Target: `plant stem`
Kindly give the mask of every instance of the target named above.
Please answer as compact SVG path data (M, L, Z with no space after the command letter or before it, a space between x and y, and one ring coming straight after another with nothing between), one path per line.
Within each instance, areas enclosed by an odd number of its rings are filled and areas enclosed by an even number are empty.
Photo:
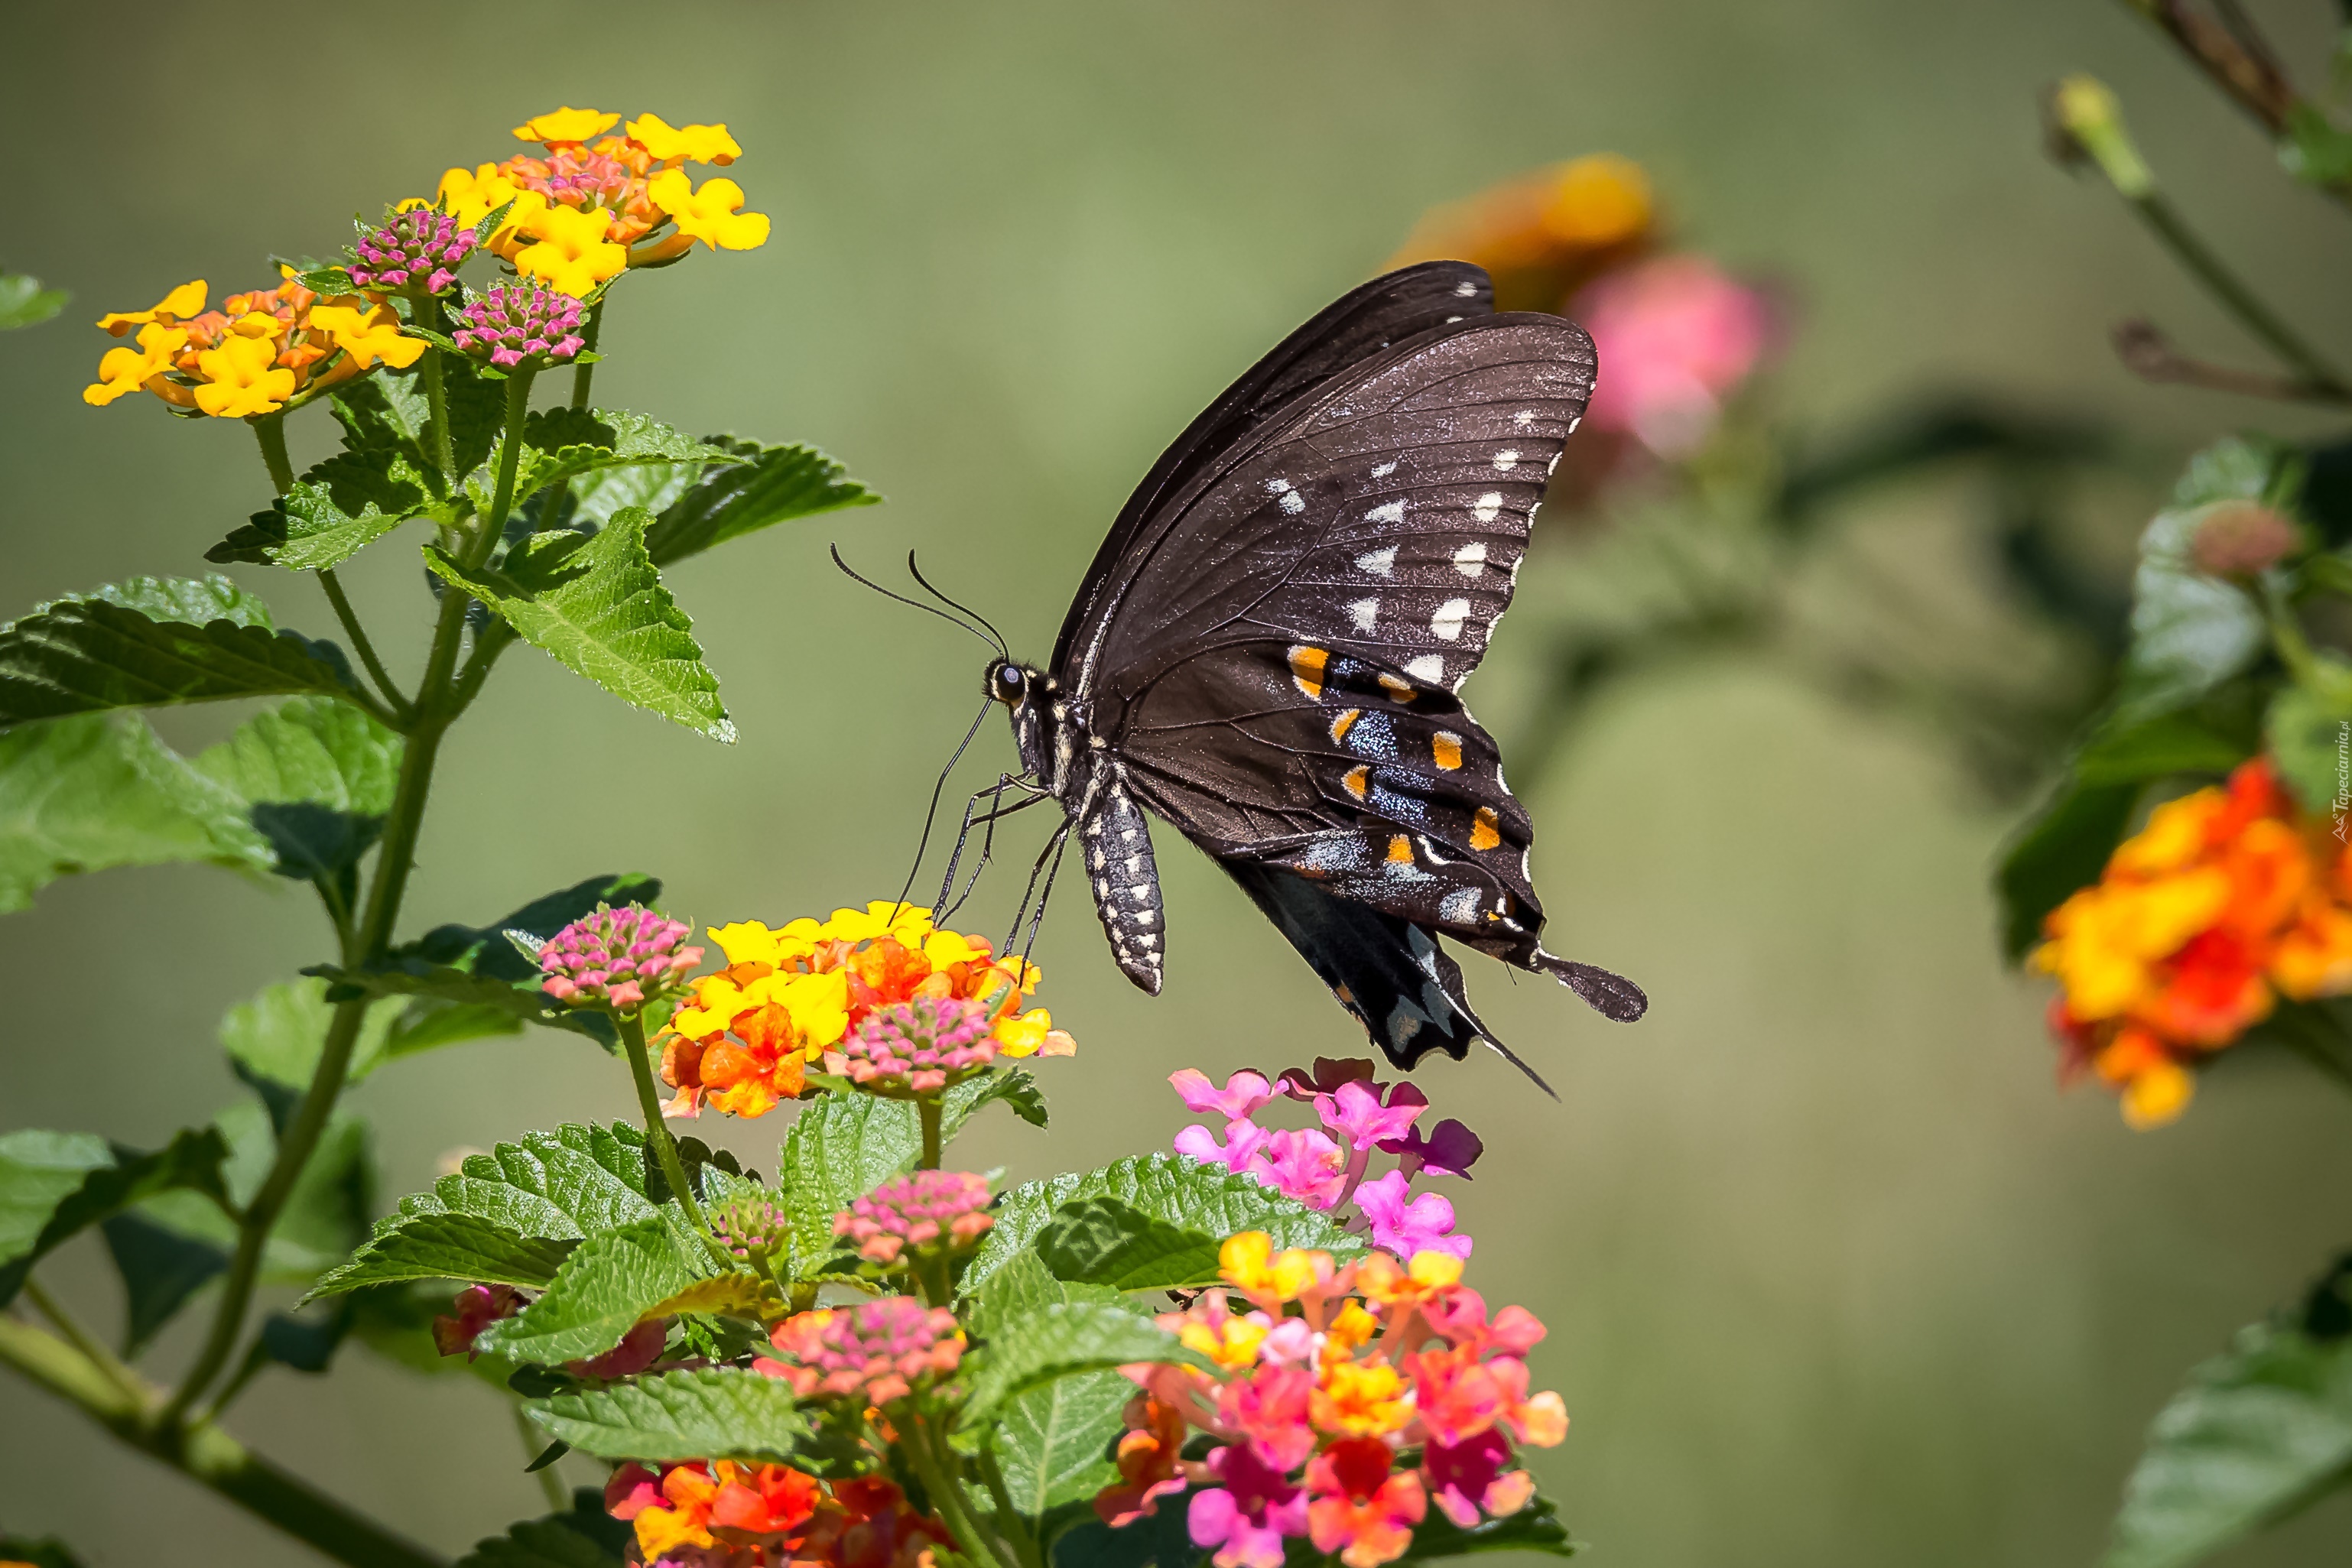
M982 1531L959 1480L950 1477L937 1452L938 1440L926 1419L910 1412L906 1426L906 1442L902 1445L931 1498L931 1502L966 1552L977 1563L992 1561L1006 1568L1025 1568L1006 1548Z
M289 493L295 482L284 434L284 414L283 410L247 420L256 434L276 495L282 497Z
M614 1015L625 1051L629 1061L646 1124L647 1141L674 1195L702 1241L704 1249L722 1271L733 1271L735 1262L719 1249L698 1202L662 1113L659 1094L650 1062L641 1012Z
M935 1093L916 1098L922 1140L922 1151L917 1168L922 1170L936 1170L940 1168L943 1153L942 1124L943 1103Z
M2321 685L2322 672L2297 615L2275 582L2266 577L2261 587L2260 601L2263 608L2276 652L2290 675L2300 685L2309 687Z
M575 363L571 406L576 409L587 408L594 368L593 362ZM596 350L606 298L599 298L590 310L582 333L583 352L592 353Z
M533 372L522 370L509 377L506 413L492 507L465 564L476 569L486 563L501 535L512 504Z
M443 351L437 345L428 344L423 365L422 378L427 399L430 421L434 434L433 455L451 495L456 495L459 476L456 472L453 440L449 425ZM438 301L428 296L413 302L412 319L415 324L437 331L443 324Z
M79 1407L126 1444L172 1467L335 1561L358 1568L447 1568L445 1561L265 1460L206 1421L179 1432L163 1431L152 1415L162 1391L134 1384L124 1387L70 1345L30 1324L0 1315L0 1361Z
M137 1375L98 1343L64 1307L51 1297L37 1280L27 1276L22 1286L22 1294L69 1343L121 1389L134 1398L140 1395Z
M404 727L415 717L413 705L400 691L378 656L332 568L322 568L316 572L336 614L373 682Z
M1014 1506L993 1449L982 1447L973 1460L995 1503L1000 1529L1025 1568L1045 1568L1039 1549L1024 1516Z
M2165 246L2226 310L2284 361L2305 378L2314 392L2331 396L2352 395L2352 385L2263 303L2191 229L2161 193L2152 188L2128 198L2134 210Z

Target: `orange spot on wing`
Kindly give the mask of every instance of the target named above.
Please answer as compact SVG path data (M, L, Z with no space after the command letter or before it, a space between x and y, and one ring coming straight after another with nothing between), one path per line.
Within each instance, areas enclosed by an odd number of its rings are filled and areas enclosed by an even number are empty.
M1323 678L1329 656L1328 650L1297 644L1288 650L1288 664L1296 684L1310 700L1319 700L1323 685Z
M1359 708L1351 708L1343 712L1335 717L1329 728L1330 738L1336 743L1343 740L1345 736L1360 717L1362 710Z
M1414 860L1409 835L1398 834L1391 837L1387 849L1386 858L1391 863L1410 864Z
M1463 737L1450 732L1439 731L1433 737L1433 756L1437 769L1449 771L1460 769L1463 764Z
M1487 851L1498 847L1502 841L1498 830L1498 819L1495 810L1488 807L1481 807L1475 811L1470 841L1473 851Z
M1342 783L1347 791L1357 800L1361 801L1368 798L1369 781L1369 765L1359 765L1343 776Z
M1383 673L1378 676L1380 685L1386 693L1400 703L1410 703L1416 695L1415 689L1411 683Z

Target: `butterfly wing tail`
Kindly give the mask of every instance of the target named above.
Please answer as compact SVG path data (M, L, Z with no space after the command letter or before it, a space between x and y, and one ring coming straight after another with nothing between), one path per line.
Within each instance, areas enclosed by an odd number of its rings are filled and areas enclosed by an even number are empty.
M1222 861L1223 865L1342 1003L1365 1027L1372 1041L1394 1066L1408 1071L1433 1051L1461 1061L1473 1040L1483 1040L1556 1099L1550 1086L1497 1039L1469 1008L1462 972L1430 932L1410 922L1354 901L1339 897L1296 873L1245 862Z
M1630 1023L1642 1019L1648 1006L1645 992L1633 981L1598 967L1560 958L1538 948L1533 956L1532 965L1570 988L1597 1011L1613 1021Z

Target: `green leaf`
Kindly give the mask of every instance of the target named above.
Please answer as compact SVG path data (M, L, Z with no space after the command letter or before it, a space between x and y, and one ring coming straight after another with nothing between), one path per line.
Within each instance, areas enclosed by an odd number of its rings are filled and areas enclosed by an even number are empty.
M968 1117L987 1103L1003 1102L1024 1122L1042 1129L1048 1125L1047 1105L1031 1073L1023 1068L993 1068L979 1078L969 1080L950 1091L943 1100L943 1140L952 1139Z
M138 577L35 606L35 615L75 603L101 602L134 612L156 621L204 625L224 619L238 626L274 630L276 625L265 601L225 576L215 573L198 579Z
M436 966L453 967L509 981L530 979L536 983L538 966L520 954L506 935L513 931L542 943L567 925L593 912L600 904L616 906L633 902L651 905L658 899L662 885L658 879L634 873L595 875L533 900L488 924L474 927L454 923L434 927L415 942L394 950L394 956Z
M195 769L251 802L310 802L347 813L382 816L391 809L404 751L404 740L365 713L341 701L298 696L256 715L226 739L194 758Z
M846 476L844 466L819 449L804 445L767 446L719 435L710 443L740 457L742 462L702 469L691 487L662 507L658 520L646 532L646 545L652 559L661 567L775 524L840 509L878 503L883 497Z
M558 1396L526 1406L532 1420L578 1450L598 1458L655 1461L704 1458L792 1462L811 1433L806 1421L796 1409L790 1384L749 1370L707 1369L676 1372L587 1392Z
M646 549L644 530L649 517L640 508L626 508L592 538L565 531L538 535L513 549L498 570L469 572L436 547L426 547L427 565L446 581L479 598L532 644L619 697L722 742L731 742L735 734L686 616L668 593Z
M182 620L162 620L93 596L58 601L0 629L0 727L36 719L110 709L285 694L343 695L355 689L341 652L332 644L220 616L200 626Z
M64 290L43 288L37 279L28 275L0 273L0 331L35 326L56 316L69 298Z
M733 462L736 455L725 448L701 443L651 417L625 411L583 410L562 406L531 412L525 424L525 448L520 463L514 494L518 501L556 480L615 466L676 462ZM496 463L495 450L488 460Z
M975 1338L984 1341L1003 1333L1016 1333L1028 1317L1045 1306L1076 1301L1135 1307L1117 1289L1074 1281L1056 1277L1034 1251L1022 1251L991 1274L985 1285L967 1300L965 1320Z
M1211 1364L1181 1345L1175 1335L1121 1306L1090 1301L1043 1306L1013 1333L995 1339L975 1354L961 1425L983 1427L1008 1400L1067 1376L1142 1362L1170 1362L1208 1367Z
M2352 666L2332 654L2320 653L2321 677L2314 684L2294 683L2281 689L2271 703L2266 726L2270 749L2284 779L2305 810L2314 815L2340 817L2347 801L2352 801Z
M1298 1247L1327 1250L1343 1259L1362 1250L1363 1240L1340 1229L1331 1219L1244 1176L1167 1154L1129 1156L1095 1172L1066 1175L1028 1183L1005 1195L998 1205L995 1219L962 1282L968 1293L1034 1240L1060 1208L1090 1198L1108 1196L1148 1218L1222 1239L1252 1228L1268 1232L1277 1249Z
M423 1052L478 1039L520 1035L523 1019L502 1008L478 1004L450 1003L429 998L413 998L400 1014L385 1037L373 1066Z
M282 497L205 552L207 561L273 564L296 570L319 570L338 566L369 544L406 521L426 515L448 522L457 512L439 499L439 476L403 448L386 446L339 453L307 471Z
M993 1442L1015 1509L1034 1518L1063 1504L1090 1499L1118 1478L1118 1468L1106 1453L1125 1429L1124 1410L1136 1395L1136 1385L1118 1371L1109 1369L1064 1377L1007 1401L999 1418Z
M501 1283L538 1290L552 1281L579 1243L523 1237L507 1227L470 1215L447 1212L390 1216L348 1261L323 1274L303 1299L305 1302L366 1286L421 1280L450 1280L470 1283Z
M2252 666L2268 646L2263 616L2249 595L2238 587L2198 571L2189 559L2190 545L2202 517L2199 507L2184 504L2157 514L2143 534L2134 591L2130 644L2120 674L2112 723L2125 729L2193 702ZM2200 487L2262 490L2238 462L2216 459L2200 478Z
M373 1166L368 1128L361 1118L341 1112L329 1123L278 1218L264 1249L262 1276L271 1282L307 1286L324 1270L341 1262L367 1233L373 1204ZM277 1150L270 1113L260 1103L235 1104L214 1118L213 1127L227 1145L228 1156L220 1172L229 1203L238 1208L249 1204L267 1176ZM236 1244L236 1228L218 1205L188 1191L175 1191L152 1197L140 1206L142 1215L183 1235L226 1248Z
M1426 1562L1497 1551L1532 1552L1562 1557L1574 1556L1581 1548L1558 1519L1556 1503L1538 1495L1514 1515L1484 1521L1466 1531L1454 1523L1433 1505L1413 1532L1412 1542L1401 1561L1406 1563Z
M1059 1279L1122 1291L1193 1288L1215 1283L1220 1277L1218 1257L1222 1238L1151 1218L1110 1197L1078 1199L1059 1208L1033 1243L1034 1254Z
M457 1563L456 1568L622 1568L621 1553L600 1542L581 1527L578 1514L561 1514L514 1524L504 1535L484 1539ZM596 1503L601 1513L601 1496Z
M812 1278L833 1251L832 1217L882 1183L910 1169L921 1154L921 1134L913 1103L858 1093L827 1093L808 1103L790 1129L780 1152L778 1183L793 1221L794 1273L798 1278Z
M563 1240L619 1229L658 1216L674 1223L679 1241L694 1242L677 1205L654 1200L656 1193L667 1198L667 1185L659 1185L640 1129L625 1122L605 1127L566 1124L554 1131L526 1134L520 1144L498 1144L490 1154L467 1156L457 1172L440 1178L430 1192L403 1198L398 1214L462 1213L491 1220L521 1236ZM714 1169L732 1177L731 1156L714 1155L692 1139L681 1140L681 1157L708 1197L725 1177L709 1174Z
M136 1202L173 1189L187 1189L223 1199L222 1165L229 1152L218 1133L208 1129L181 1131L163 1150L143 1155L106 1145L103 1162L93 1160L93 1140L85 1135L28 1131L0 1135L0 1307L13 1300L35 1262L65 1240Z
M125 1288L127 1307L123 1354L135 1358L198 1290L229 1267L230 1252L223 1247L185 1236L132 1211L112 1215L100 1224L105 1243Z
M2283 166L2295 178L2308 184L2326 187L2352 180L2352 134L2336 128L2320 110L2306 101L2297 100L2289 107L2285 130L2277 148Z
M490 1325L478 1342L480 1347L514 1360L551 1364L594 1356L613 1348L656 1307L689 1291L709 1270L692 1264L670 1226L659 1218L650 1218L622 1229L592 1235L570 1253L544 1293L519 1316Z
M2240 1331L2228 1353L2200 1366L2152 1426L2147 1449L2128 1483L2103 1568L2179 1568L2261 1527L2284 1518L2344 1483L2352 1462L2352 1337L2317 1338L2299 1328L2266 1322Z
M29 907L38 889L63 875L118 867L199 861L257 873L271 869L273 852L246 820L246 804L164 746L136 715L89 714L25 726L0 734L0 914Z
M436 444L432 434L429 405L421 366L400 372L383 367L374 374L340 385L331 398L334 413L343 426L345 448L355 452L387 451L405 458L438 493ZM485 463L504 418L504 384L486 378L463 356L443 356L445 398L449 410L455 465L459 476L470 474Z
M220 1027L218 1040L232 1059L256 1076L297 1091L306 1088L314 1073L335 1009L324 999L325 985L313 977L291 983L272 985L228 1011ZM349 1073L351 1082L359 1082L378 1064L394 1018L405 1005L395 1001L371 1006L353 1050Z

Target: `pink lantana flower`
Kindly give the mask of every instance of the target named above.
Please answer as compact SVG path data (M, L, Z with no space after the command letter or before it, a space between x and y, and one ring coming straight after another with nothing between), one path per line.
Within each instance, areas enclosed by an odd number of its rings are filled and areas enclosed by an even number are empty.
M1171 1075L1170 1081L1188 1108L1199 1114L1214 1111L1230 1121L1246 1119L1276 1096L1273 1088L1262 1074L1245 1070L1232 1074L1222 1091L1202 1071L1187 1068Z
M1328 1209L1339 1200L1347 1186L1348 1169L1341 1147L1319 1132L1283 1130L1273 1133L1267 1139L1263 1155L1249 1166L1250 1175L1315 1210Z
M1422 1304L1420 1311L1433 1331L1454 1345L1482 1355L1496 1353L1522 1357L1547 1335L1546 1327L1530 1312L1519 1304L1508 1304L1489 1322L1483 1297L1465 1284Z
M1415 1126L1400 1138L1381 1141L1380 1150L1398 1156L1400 1170L1410 1178L1424 1172L1440 1176L1458 1176L1469 1180L1469 1168L1483 1154L1483 1141L1460 1120L1445 1119L1425 1136Z
M1317 1381L1314 1370L1304 1365L1261 1367L1218 1386L1217 1414L1223 1426L1246 1438L1261 1460L1285 1474L1313 1452L1317 1438L1310 1422L1311 1398Z
M1354 1151L1368 1151L1381 1143L1407 1138L1427 1105L1426 1097L1411 1085L1399 1085L1390 1097L1391 1104L1383 1106L1378 1084L1353 1080L1339 1085L1334 1093L1316 1098L1317 1112L1326 1128L1345 1138Z
M1423 1194L1407 1201L1408 1179L1402 1172L1392 1171L1376 1180L1363 1183L1355 1193L1356 1201L1370 1227L1374 1244L1400 1258L1408 1259L1419 1251L1434 1251L1466 1260L1475 1245L1468 1236L1452 1234L1456 1217L1452 1203L1437 1194Z
M1627 432L1658 455L1671 459L1690 455L1715 428L1725 397L1753 371L1768 349L1774 325L1765 295L1729 277L1703 256L1684 255L1661 257L1601 277L1574 298L1568 313L1583 323L1594 340L1601 371L1586 421L1597 428Z
M1307 1500L1304 1491L1285 1478L1285 1470L1267 1464L1248 1443L1237 1443L1213 1450L1205 1465L1223 1485L1195 1491L1188 1506L1187 1530L1195 1546L1218 1548L1213 1558L1216 1568L1282 1568L1285 1560L1284 1537L1307 1534Z
M1469 1530L1480 1522L1481 1513L1498 1518L1517 1512L1533 1497L1534 1479L1527 1470L1505 1470L1512 1452L1502 1434L1491 1428L1455 1446L1432 1441L1424 1447L1421 1473L1431 1499L1459 1527Z
M1203 1164L1220 1164L1236 1174L1249 1172L1253 1162L1269 1139L1269 1133L1244 1117L1226 1123L1226 1142L1220 1143L1207 1127L1196 1124L1181 1131L1172 1143L1176 1152Z
M1310 1462L1306 1476L1311 1498L1308 1507L1308 1535L1318 1551L1339 1553L1346 1568L1374 1568L1401 1557L1411 1545L1412 1529L1426 1514L1426 1498L1417 1471L1391 1471L1391 1454L1387 1446L1375 1438L1352 1438L1335 1444Z

